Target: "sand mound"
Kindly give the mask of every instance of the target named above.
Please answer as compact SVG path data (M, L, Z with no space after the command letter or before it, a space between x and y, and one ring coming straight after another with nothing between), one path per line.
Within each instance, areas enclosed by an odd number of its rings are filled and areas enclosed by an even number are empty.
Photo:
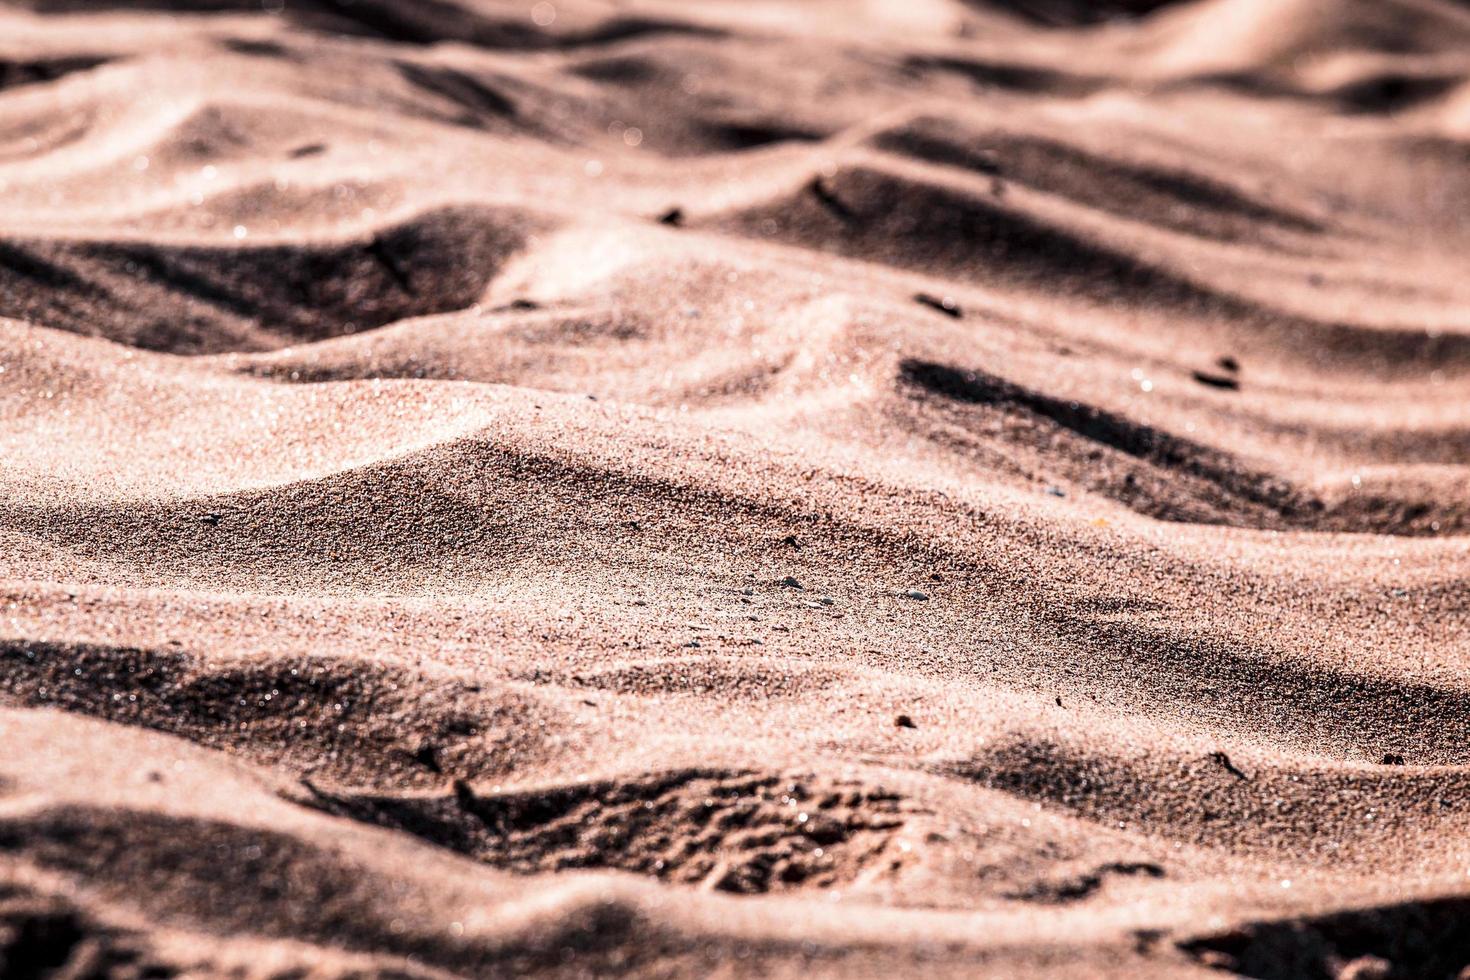
M831 887L854 880L874 860L902 825L897 796L861 786L822 785L780 774L716 771L686 771L484 796L462 782L443 798L345 797L316 793L312 802L326 811L412 834L497 867L528 874L583 868L614 868L720 891L754 894L798 888Z
M82 977L915 976L1456 976L1470 961L1461 933L1469 778L1470 288L1463 274L1470 9L1447 0L925 0L909 3L442 0L26 0L0 12L0 795L0 974Z
M1154 302L1197 305L1208 301L1198 288L1167 271L1062 228L1053 227L1016 208L991 200L994 194L923 181L864 167L812 178L798 192L724 218L716 227L793 242L810 248L921 270L932 275L954 278L1007 280L1034 286L1044 281L1050 286L1107 300L1145 294Z
M957 128L953 119L922 117L874 137L876 148L928 162L990 176L1002 194L1008 183L1029 187L1125 218L1187 233L1226 240L1257 240L1270 229L1306 235L1322 232L1324 221L1261 201L1221 179L1162 163L1123 160L1047 135Z
M1261 73L1304 65L1312 59L1343 51L1378 51L1401 55L1461 50L1470 38L1470 12L1446 0L1394 0L1384 3L1367 0L1287 0L1205 0L1199 3L1183 5L1148 26L1156 48L1151 54L1151 68L1173 74L1223 72Z
M207 665L180 651L9 642L0 651L1 686L11 704L58 709L165 732L314 778L355 785L391 786L440 781L448 771L470 778L512 771L537 752L551 716L533 700L510 692L485 692L481 686L429 679L407 671L375 667L368 670L331 661L248 662L237 665Z
M0 244L0 271L7 289L0 313L42 325L170 353L200 353L272 347L369 329L410 316L468 307L482 296L496 271L523 242L528 221L520 215L473 209L435 211L337 244L172 245L141 241L10 240Z

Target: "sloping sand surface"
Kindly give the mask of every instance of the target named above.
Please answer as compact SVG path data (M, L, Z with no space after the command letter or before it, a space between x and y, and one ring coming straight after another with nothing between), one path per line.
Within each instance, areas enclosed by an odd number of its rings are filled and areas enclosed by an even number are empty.
M0 764L0 975L50 977L916 976L1454 978L1470 966L1470 225L1470 6L1450 0L575 0L19 0L0 8Z

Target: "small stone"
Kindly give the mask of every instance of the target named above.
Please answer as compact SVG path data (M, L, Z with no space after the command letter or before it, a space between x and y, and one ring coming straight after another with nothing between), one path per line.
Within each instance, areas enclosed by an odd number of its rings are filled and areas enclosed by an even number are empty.
M964 317L964 312L950 296L938 296L922 292L914 295L914 301L948 317L958 319Z
M1405 764L1405 759L1402 754L1394 753L1385 753L1382 758L1381 763L1383 765L1401 766Z
M919 601L926 601L930 599L929 595L921 591L915 590L909 590L904 594L907 598Z
M794 576L787 576L780 582L783 586L796 589L803 589L801 584Z
M431 772L437 774L441 773L442 769L439 761L437 748L429 743L423 743L414 754L415 761Z
M1061 498L1065 497L1066 495L1065 491L1055 486L1048 486L1045 491L1050 495Z
M1236 391L1240 389L1240 381L1232 374L1217 374L1206 371L1196 370L1191 372L1191 377L1197 383L1214 388L1231 391Z
M916 725L910 716L906 714L900 714L895 718L895 722L896 727L911 729L917 729Z

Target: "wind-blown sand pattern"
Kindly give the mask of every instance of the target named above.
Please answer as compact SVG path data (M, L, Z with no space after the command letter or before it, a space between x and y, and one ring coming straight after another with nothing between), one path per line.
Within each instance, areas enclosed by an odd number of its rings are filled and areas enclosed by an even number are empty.
M1470 963L1470 168L1470 6L1450 0L908 0L508 2L460 0L12 0L0 13L0 949L5 976L240 977L658 976L1457 977Z

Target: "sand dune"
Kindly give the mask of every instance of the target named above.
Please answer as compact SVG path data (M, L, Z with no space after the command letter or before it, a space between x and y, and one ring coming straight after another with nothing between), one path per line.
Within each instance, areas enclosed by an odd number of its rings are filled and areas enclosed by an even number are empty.
M1470 832L1470 290L1463 273L1470 136L1470 8L1451 0L950 0L795 3L440 0L23 0L0 9L0 721L8 751L0 769L0 972L15 976L234 977L677 976L1456 977L1469 968L1465 842Z

